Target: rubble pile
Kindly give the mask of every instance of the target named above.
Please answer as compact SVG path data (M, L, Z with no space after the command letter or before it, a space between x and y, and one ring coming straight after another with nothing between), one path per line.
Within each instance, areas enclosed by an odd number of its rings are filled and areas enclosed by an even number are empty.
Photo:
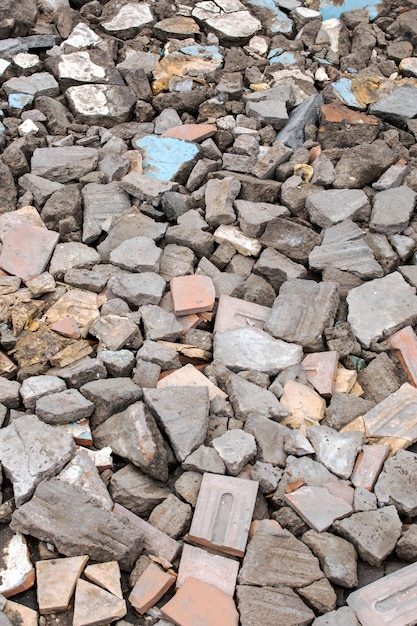
M372 0L107 0L3 0L0 16L0 459L2 474L0 509L0 624L33 626L168 625L187 626L405 626L415 622L417 609L417 220L415 212L417 189L417 9L414 0L379 2Z

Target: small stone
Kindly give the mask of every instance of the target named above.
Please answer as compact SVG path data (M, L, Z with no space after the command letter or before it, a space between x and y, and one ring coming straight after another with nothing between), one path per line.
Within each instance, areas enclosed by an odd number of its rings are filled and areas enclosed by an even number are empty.
M357 556L355 548L349 542L342 538L327 532L319 533L313 530L310 530L303 534L302 540L312 551L315 556L320 560L320 564L326 577L334 584L349 588L356 587L358 583L357 568Z
M414 480L415 466L417 462L417 456L412 452L405 450L398 450L396 455L386 460L382 471L378 478L374 488L374 492L377 498L379 506L391 504L395 505L399 513L411 517L415 517L417 510L417 503L413 484Z
M153 16L149 4L143 4L139 5L132 3L128 3L121 6L110 21L103 22L102 26L108 33L122 39L130 39L135 37L142 28L153 20Z
M129 464L113 474L110 485L110 492L114 501L120 505L125 506L133 513L142 517L147 517L155 507L165 500L169 496L169 491L154 479L146 475L132 465Z
M43 396L49 394L64 391L66 388L65 382L56 376L52 375L42 375L38 376L32 376L24 380L20 388L20 392L25 408L33 410L35 408L37 400Z
M74 389L70 389L57 393L44 395L36 401L36 413L41 420L50 424L62 424L71 422L90 417L94 411L94 404L86 399L81 393Z
M119 85L86 84L67 88L65 93L69 107L80 123L103 126L107 128L113 125L128 121L131 116L132 111L136 102L136 98L130 87Z
M169 494L165 500L154 508L149 518L149 523L157 528L162 532L175 539L185 534L189 528L192 516L192 510L190 505L182 502L173 494Z
M165 286L165 280L157 274L152 272L144 272L140 274L122 274L113 276L108 283L108 287L113 293L126 301L130 304L136 307L149 304L159 304L163 294Z
M153 239L145 237L136 237L126 240L121 244L110 252L109 259L111 263L129 271L141 273L142 272L158 272L160 259L162 251L155 245Z
M128 342L135 338L139 331L138 327L134 322L127 318L114 315L103 315L98 319L96 319L90 327L89 332L95 337L111 351L117 351L124 347Z
M336 607L336 602L337 598L334 590L327 579L323 577L320 581L316 581L310 585L299 589L298 592L302 598L320 614L326 613Z
M361 449L364 438L361 432L351 432L339 433L325 426L311 426L307 431L307 436L315 449L317 459L331 471L342 478L346 479L350 478L355 462L358 453Z
M107 380L101 379L88 382L80 387L81 393L89 400L95 404L95 410L91 419L92 427L96 427L112 415L125 409L131 404L139 400L142 395L140 388L127 378L115 378Z
M363 221L369 218L371 209L368 198L363 190L349 189L330 189L309 195L306 200L306 207L308 210L310 218L314 223L323 228L327 228L347 219L351 219L355 221Z
M215 449L225 464L229 474L236 477L252 458L253 459L257 451L255 439L253 435L238 429L228 431L217 438L213 439L212 444Z
M414 191L405 185L399 187L378 192L374 197L370 223L370 231L386 234L393 234L400 233L407 227L414 209L416 195ZM398 203L398 209L395 213L395 217L392 213L392 206L393 202Z
M242 626L250 626L258 620L265 626L275 626L278 619L286 624L303 624L313 619L314 614L294 591L287 586L276 588L270 587L257 587L249 585L239 585L237 589L238 607Z
M98 151L94 148L75 146L67 146L64 148L38 148L34 151L31 163L31 173L54 181L64 183L76 180L94 170L97 165L98 159Z

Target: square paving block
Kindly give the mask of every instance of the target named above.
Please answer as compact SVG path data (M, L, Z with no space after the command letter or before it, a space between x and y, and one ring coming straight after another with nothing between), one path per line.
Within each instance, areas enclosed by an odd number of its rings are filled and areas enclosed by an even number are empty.
M357 617L364 626L410 626L416 623L417 615L417 563L414 563L376 581L350 594L347 600L348 605L355 611Z
M175 315L185 315L207 311L212 311L215 300L215 288L212 280L209 276L201 275L187 275L172 278L170 282L170 286Z
M190 540L201 545L215 548L220 551L237 556L243 556L244 554L258 490L258 482L226 476L205 473L202 482L189 534Z
M221 332L227 330L232 330L240 327L253 326L263 329L265 323L271 312L271 308L237 298L222 294L219 299L214 328L215 332Z
M181 587L190 576L207 583L214 585L229 595L233 597L235 589L237 576L239 568L239 562L229 558L212 554L205 550L186 544L185 543L183 550L179 567L177 580L176 584L177 588Z

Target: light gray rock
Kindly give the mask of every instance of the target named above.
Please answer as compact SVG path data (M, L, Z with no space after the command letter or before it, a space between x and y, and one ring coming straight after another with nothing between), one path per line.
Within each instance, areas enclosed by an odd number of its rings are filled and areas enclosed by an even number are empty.
M131 203L128 194L121 187L119 182L112 182L104 185L93 183L89 183L82 188L82 195L84 206L84 215L82 241L85 243L90 243L96 240L100 235L103 230L103 227L108 225L109 221L118 217L130 207Z
M358 583L357 566L357 556L356 551L352 544L342 538L327 532L319 533L313 530L309 530L308 532L304 533L301 540L310 548L313 553L319 560L324 573L331 583L347 588L356 587Z
M94 430L94 443L99 448L110 446L117 455L128 460L154 479L162 481L166 481L168 477L167 455L162 436L152 416L142 402L136 402L121 412L112 415Z
M282 475L282 470L275 467L270 463L265 463L257 460L250 470L251 480L254 480L258 482L260 491L265 494L269 494L276 490L278 482Z
M75 389L70 389L56 393L44 395L36 401L36 415L43 421L50 424L67 424L82 419L90 417L94 411L94 404L83 396L80 392Z
M51 368L48 375L52 375L64 380L68 387L74 388L78 388L87 383L108 377L106 369L102 363L98 358L85 357L72 364L61 368ZM52 391L60 391L63 389L59 388ZM32 380L37 377L32 377L28 380Z
M268 418L272 418L277 420L288 415L288 411L280 405L279 401L272 392L262 388L238 375L231 374L227 380L226 389L236 418L244 422L251 414L261 415Z
M9 408L18 408L20 404L20 396L19 394L21 386L19 382L0 377L0 403Z
M28 173L19 178L19 186L26 191L31 193L33 196L35 205L39 207L43 206L48 198L55 192L63 188L62 184L57 182L51 181L45 178Z
M261 243L280 252L292 260L299 263L306 263L309 255L315 246L319 246L321 242L321 236L314 230L296 222L278 217L269 221L266 225L265 230L260 239Z
M259 237L274 218L285 217L291 215L286 207L269 203L254 202L238 199L234 203L239 219L239 226L244 235L251 237Z
M183 326L178 322L176 316L156 305L145 305L139 309L144 327L145 338L149 340L155 340L176 341L183 332Z
M102 26L106 32L120 39L131 39L135 37L144 26L152 22L153 18L150 5L146 4L138 4L131 2L119 6L115 5L119 9L114 12L110 19L102 23Z
M107 128L112 126L129 120L134 106L136 102L136 98L132 90L128 86L115 85L87 84L68 88L65 93L69 107L71 111L79 122L91 125L99 125Z
M60 243L56 246L51 259L49 270L50 274L57 280L63 280L65 274L68 270L81 268L90 269L100 261L100 256L94 249L82 243L76 242L69 242L67 243Z
M244 431L252 434L255 438L257 446L257 457L259 461L276 465L280 467L284 467L286 462L287 454L284 448L288 429L280 424L260 415L255 414L248 417L245 422Z
M320 108L323 102L321 94L314 94L309 97L292 111L289 120L276 136L276 140L280 141L294 150L302 146L305 138L305 128L307 124L312 124L316 125L318 121Z
M401 233L408 225L415 206L416 198L416 194L412 189L405 185L399 187L378 192L373 199L373 205L369 227L371 231L388 235L391 234Z
M213 448L201 445L185 459L181 466L185 470L195 471L203 473L208 472L216 474L225 474L226 470L225 465L221 459L217 451Z
M160 504L155 507L148 520L151 525L167 535L175 539L184 535L189 529L192 517L192 509L190 505L181 501L173 494L169 494L167 498Z
M145 401L157 421L167 436L178 460L182 462L196 449L203 443L207 432L209 409L209 396L207 387L184 387L171 387L156 389L144 389L144 396Z
M268 247L263 250L254 267L254 272L263 275L277 292L283 283L290 280L303 279L307 276L306 268L301 264L293 261L283 254L271 248Z
M411 524L408 529L404 532L402 536L399 540L397 544L396 551L397 556L402 560L409 562L415 562L417 558L417 524Z
M314 556L308 547L296 538L287 530L278 530L271 532L256 532L249 542L238 578L239 583L248 585L295 588L308 585L324 577L323 573L320 568L318 559ZM287 558L290 553L292 558Z
M411 85L403 85L384 97L381 98L371 106L369 110L371 114L393 123L403 125L409 119L413 119L417 114L417 88Z
M276 626L277 623L288 624L309 624L314 617L314 613L291 588L285 586L277 588L267 587L258 587L247 585L238 585L236 590L241 626L251 626L257 623L262 624L262 626Z
M277 338L296 343L312 351L319 351L324 348L323 333L324 329L333 325L339 303L339 297L337 283L329 282L317 284L313 281L300 279L285 282L281 287L279 295L274 302L270 316L265 325L265 329ZM297 315L293 315L296 310Z
M330 189L309 195L306 200L306 207L312 222L323 228L327 228L348 219L356 221L366 221L369 217L371 210L368 198L363 190L355 189Z
M36 401L41 397L48 394L60 392L66 390L66 384L62 379L54 375L47 374L49 375L32 376L24 380L20 388L20 394L25 408L33 410L36 405Z
M96 168L98 160L98 151L94 148L90 148L78 146L67 146L63 148L36 148L31 159L31 173L48 179L57 182L64 183L76 180L92 171Z
M269 124L274 128L278 130L282 129L287 123L289 118L288 116L286 104L284 101L276 100L263 100L265 101L253 102L250 101L246 103L246 115L259 120L265 124Z
M128 378L113 378L96 380L84 384L80 389L82 395L95 404L95 411L91 418L91 424L93 429L112 415L126 409L128 406L141 399L142 395L141 389Z
M353 470L357 455L361 449L364 442L364 435L356 431L340 433L328 427L327 426L312 426L307 429L307 435L315 450L317 460L333 473L342 478L349 479Z
M124 349L114 351L110 350L100 350L97 357L104 365L109 375L113 377L130 377L133 371L136 362L135 355L130 350Z
M110 350L115 351L119 350L138 335L139 331L138 326L128 318L110 314L108 315L103 315L94 321L89 330L90 334L99 339L100 342Z
M199 492L203 476L201 473L192 471L184 471L174 484L175 490L183 499L194 507L196 506Z
M165 280L157 274L152 272L144 272L140 274L130 274L116 275L111 278L108 283L108 287L113 293L126 301L130 304L136 307L149 304L159 304L165 288Z
M58 473L62 468L75 454L76 448L72 436L43 423L34 415L24 415L13 420L9 426L0 430L0 461L6 476L12 481L15 500L18 507L28 500L32 495L36 487L41 481Z
M212 13L208 13L206 23L220 38L229 41L237 41L246 40L260 30L262 26L258 19L253 16L248 10L236 10L232 12L227 12L211 17Z
M36 97L46 96L53 97L58 96L60 92L58 83L52 75L48 72L40 72L27 76L15 77L10 79L3 84L3 89L7 95L14 94L27 94Z
M124 467L113 474L109 487L110 494L115 502L125 507L135 514L141 517L147 517L157 505L164 501L170 493L168 488L149 476L143 473L135 466L129 464Z
M356 488L354 493L353 506L355 512L359 512L373 510L377 510L377 499L374 493L369 491L364 488Z
M177 352L169 347L150 340L145 340L142 346L137 353L137 362L143 361L144 362L148 361L153 364L157 365L160 369L164 370L177 369L181 367L181 363Z
M358 621L354 612L350 607L345 606L327 613L326 614L316 618L311 626L360 626L360 622Z
M254 175L261 179L274 179L277 166L289 160L289 159L293 151L280 141L276 141L272 147L266 149L266 151L259 157L253 172Z
M222 179L211 179L207 181L205 193L205 218L208 224L214 227L224 224L234 224L236 217L233 207L233 203L240 191L241 184L239 180L232 177L226 177Z
M143 202L150 202L153 206L158 206L160 202L162 194L177 189L177 184L171 181L169 182L164 182L136 172L131 172L123 177L120 183L122 188L129 194Z
M194 273L195 256L193 252L190 248L173 244L167 244L164 249L161 256L159 274L167 281L176 276L181 276Z
M335 531L354 545L362 559L374 567L379 567L387 556L394 550L397 542L401 535L402 523L394 506L389 506L373 511L369 511L352 514L349 518L335 521L333 527Z
M112 250L109 255L109 262L129 271L140 273L145 272L154 272L158 273L159 269L160 259L162 251L155 244L153 238L143 237L134 237L126 240L117 247Z
M414 324L417 319L417 298L415 294L415 289L408 285L399 272L394 272L382 278L373 280L351 290L347 297L348 309L348 320L356 337L365 348L369 348L371 343L378 341L382 338L409 324Z
M300 457L288 456L285 467L284 472L272 501L279 504L285 492L286 486L299 479L303 480L304 486L322 487L328 483L338 481L337 477L326 469L324 465L306 456Z
M130 571L143 548L142 537L134 524L122 517L100 508L84 490L52 477L52 479L44 481L39 485L33 498L14 512L11 527L15 530L53 544L62 555L69 556L78 556L82 545L84 550L94 561L103 562L117 560L123 570ZM76 523L69 523L72 519Z
M214 360L218 361L233 371L239 371L249 369L255 369L270 375L275 375L289 366L298 364L302 357L302 350L301 346L275 339L268 333L256 328L250 327L216 333L214 337L213 348Z
M255 457L257 450L256 442L254 436L249 433L239 429L229 430L219 437L212 440L211 444L217 452L224 463L228 473L233 476L237 476L247 464Z
M415 487L415 480L417 468L417 455L411 451L405 450L400 450L393 456L386 460L383 468L374 487L374 492L378 500L379 506L390 504L395 506L400 514L410 517L415 517L417 514L417 495Z
M375 259L373 252L366 242L362 239L357 239L352 241L340 242L320 245L315 247L309 255L309 264L311 269L320 270L324 270L327 268L336 268L342 271L348 271L362 279L366 279L381 278L384 274L383 268Z

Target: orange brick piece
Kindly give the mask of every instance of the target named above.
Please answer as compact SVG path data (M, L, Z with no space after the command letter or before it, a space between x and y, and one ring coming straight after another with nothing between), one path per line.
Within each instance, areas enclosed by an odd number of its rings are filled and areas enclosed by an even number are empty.
M215 586L190 577L186 579L183 585L169 602L162 607L161 611L164 617L179 626L224 626L238 626L238 614L233 599Z
M185 544L183 550L178 572L177 585L178 588L182 586L187 578L192 577L196 578L201 581L214 585L229 595L233 597L235 589L237 576L239 568L239 561L218 555L214 555L203 549L191 545Z
M214 124L184 124L184 125L171 128L162 133L162 137L167 137L197 142L208 138L215 134L217 129Z
M357 488L364 488L371 491L382 469L384 463L390 452L390 447L387 445L364 445L357 458L351 477L352 484Z
M216 319L214 328L215 332L222 332L228 330L232 330L241 327L254 326L263 329L265 323L271 312L271 308L237 298L222 294L219 299L216 316Z
M174 311L175 315L184 315L208 311L212 311L215 300L215 288L212 280L209 276L201 275L187 275L172 278L170 282L171 293L173 301Z
M392 348L398 351L398 355L409 380L409 381L413 386L417 387L417 337L411 326L407 326L390 336L388 340Z
M57 321L50 325L50 329L65 337L75 339L79 339L81 335L80 330L75 320L72 316L68 316L61 319Z
M151 563L139 578L132 590L128 599L136 611L141 615L147 611L158 602L158 601L175 582L175 577L162 570L157 564Z
M318 393L324 397L331 397L334 385L334 378L337 372L338 354L336 351L330 351L326 352L323 352L308 354L302 362L302 366L305 372L307 380L312 384Z
M215 548L220 551L237 556L243 556L244 554L258 489L258 482L220 475L205 473L202 481L189 535L190 540L201 545Z
M78 579L88 560L88 556L73 557L58 559L40 561L36 562L37 596L39 611L43 615L62 612L67 610Z
M361 623L367 626L405 626L415 623L417 612L417 563L413 563L368 585L350 594L347 600L348 605L354 610Z

